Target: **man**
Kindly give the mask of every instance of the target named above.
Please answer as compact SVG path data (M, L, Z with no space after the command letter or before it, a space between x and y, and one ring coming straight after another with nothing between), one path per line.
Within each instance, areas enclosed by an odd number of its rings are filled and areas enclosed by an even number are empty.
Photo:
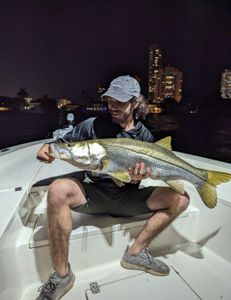
M151 171L149 166L145 166L143 162L138 162L128 170L133 181L119 188L107 175L96 176L87 172L87 182L70 178L55 180L50 186L48 192L48 211L47 209L51 260L55 271L41 288L37 300L53 299L59 299L73 286L75 277L68 262L68 243L72 228L71 209L82 213L107 215L124 217L142 214L148 214L149 218L132 245L127 247L121 261L122 267L133 269L140 269L155 275L168 275L169 267L161 261L156 259L149 254L147 247L152 240L164 229L182 212L187 208L189 201L187 195L182 195L166 187L150 187L139 189L139 180L149 177ZM105 121L100 118L90 118L77 125L73 130L64 137L68 141L110 137L120 137L133 138L150 142L154 140L149 130L140 122L135 120L134 115L139 115L143 104L139 84L135 79L129 76L120 76L112 81L109 88L103 96L108 103L108 107L111 115L109 120ZM49 155L49 145L45 143L38 153L36 158L46 163L51 163L52 159Z

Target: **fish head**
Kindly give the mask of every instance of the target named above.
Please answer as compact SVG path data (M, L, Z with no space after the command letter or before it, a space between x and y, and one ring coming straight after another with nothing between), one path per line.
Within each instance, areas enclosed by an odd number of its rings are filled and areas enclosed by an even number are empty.
M66 160L71 159L71 150L68 144L66 143L61 143L55 142L50 144L50 156L51 156L56 159L61 159Z
M92 141L78 141L80 142L64 143L55 143L51 144L51 154L54 158L58 158L66 161L74 165L75 165L81 169L88 170L95 170L101 167L101 160L106 156L106 151L103 146L96 142Z

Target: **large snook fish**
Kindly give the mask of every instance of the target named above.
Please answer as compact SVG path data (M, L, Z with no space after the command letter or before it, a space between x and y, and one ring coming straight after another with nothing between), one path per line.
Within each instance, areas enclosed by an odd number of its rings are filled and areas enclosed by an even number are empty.
M204 170L193 166L176 156L171 150L171 136L154 143L145 142L131 139L120 138L104 139L100 139L81 141L69 143L60 143L56 142L51 144L51 151L50 155L54 157L68 162L76 166L81 169L100 173L109 174L115 182L119 185L130 182L131 178L127 169L134 166L137 163L144 162L146 166L151 168L151 178L165 181L169 186L178 192L183 193L184 191L183 180L190 182L196 187L205 205L211 208L216 207L217 197L216 186L231 179L231 174L215 171Z

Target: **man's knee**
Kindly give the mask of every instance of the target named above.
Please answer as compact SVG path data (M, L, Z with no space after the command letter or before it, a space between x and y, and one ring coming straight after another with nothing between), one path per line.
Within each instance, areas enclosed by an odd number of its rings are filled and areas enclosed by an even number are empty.
M177 192L177 198L178 198L176 202L176 203L172 204L176 206L177 210L179 213L179 214L186 210L189 204L190 200L190 199L189 195L185 192L184 194L178 194Z
M160 187L162 188L156 188L153 192L152 194L147 201L147 205L151 210L166 209L174 213L175 214L179 214L185 210L188 207L189 203L189 195L185 192L184 194L180 194L176 192L170 188Z
M189 204L189 196L186 192L183 194L181 194L173 190L170 191L169 196L167 201L169 209L169 210L172 214L177 216L178 215L182 213L182 212L186 210Z
M80 193L80 189L77 184L77 183L73 181L70 179L55 179L51 184L48 189L48 203L51 205L61 205L66 204L70 205L72 202L77 200L78 198L78 194Z

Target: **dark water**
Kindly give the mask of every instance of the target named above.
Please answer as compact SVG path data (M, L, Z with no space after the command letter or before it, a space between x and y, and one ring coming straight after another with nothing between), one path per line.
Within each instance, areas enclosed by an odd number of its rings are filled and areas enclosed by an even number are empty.
M231 116L226 114L218 115L214 111L214 113L183 114L174 116L160 115L153 115L148 117L145 123L151 130L157 139L162 138L168 135L172 135L172 146L173 150L215 159L231 163Z
M59 114L54 112L41 114L31 113L7 112L0 112L0 149L19 144L46 138L50 133L61 126L61 122L62 118Z
M214 113L183 114L167 115L151 115L146 119L145 123L155 136L156 140L164 137L168 135L172 135L172 145L174 150L215 159L231 163L231 114L212 112ZM0 149L26 142L47 138L55 129L60 128L65 124L65 115L53 112L41 114L22 113L0 112ZM77 117L77 122L84 118L81 116Z

